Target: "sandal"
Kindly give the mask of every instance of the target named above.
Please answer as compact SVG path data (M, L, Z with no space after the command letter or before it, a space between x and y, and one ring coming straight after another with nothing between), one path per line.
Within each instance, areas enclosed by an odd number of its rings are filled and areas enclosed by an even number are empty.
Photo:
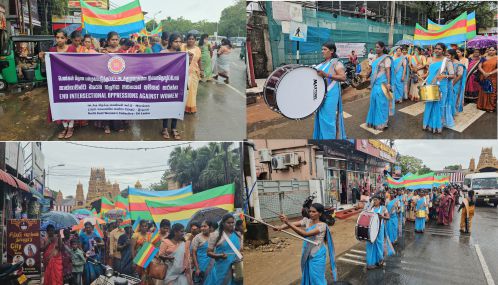
M175 140L180 140L181 138L178 131L176 129L172 129L173 136Z
M110 134L111 132L110 128L111 127L108 126L104 127L104 130L105 134Z
M162 131L162 135L164 139L170 139L169 133L167 128L164 128Z
M68 128L66 128L61 132L59 133L58 138L58 139L62 139L65 138L66 134L68 130Z
M64 139L68 139L72 137L74 132L74 128L68 128L66 135L65 134Z

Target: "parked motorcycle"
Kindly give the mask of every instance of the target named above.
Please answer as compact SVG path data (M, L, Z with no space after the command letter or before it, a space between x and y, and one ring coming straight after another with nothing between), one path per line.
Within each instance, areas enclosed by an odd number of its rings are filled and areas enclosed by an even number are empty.
M122 274L116 271L110 266L102 264L101 262L92 258L87 258L88 261L94 264L99 265L103 268L104 274L99 276L91 285L133 285L140 284L141 280L132 276Z
M3 284L10 285L21 285L27 282L29 280L23 272L23 268L22 268L24 261L23 263L22 261L14 264L1 264L0 267L0 284L5 285Z
M335 223L335 209L331 207L325 207L324 212L325 221L329 226L333 226ZM309 218L309 210L313 203L313 201L316 197L315 195L311 195L306 198L303 204L301 213L303 217Z
M345 88L349 86L354 86L352 87L357 88L360 84L361 80L359 75L359 71L357 70L359 66L357 66L350 62L345 62L345 67L346 81L342 82L341 85L342 88Z

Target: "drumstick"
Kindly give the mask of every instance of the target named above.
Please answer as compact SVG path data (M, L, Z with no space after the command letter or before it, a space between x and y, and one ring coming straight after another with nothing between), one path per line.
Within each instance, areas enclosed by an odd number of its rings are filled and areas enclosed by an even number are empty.
M278 230L288 234L292 236L300 239L315 245L318 245L318 243L316 242L300 236L291 232L284 230L282 230L261 220L259 220L255 218L245 214L243 215L249 218L262 224Z

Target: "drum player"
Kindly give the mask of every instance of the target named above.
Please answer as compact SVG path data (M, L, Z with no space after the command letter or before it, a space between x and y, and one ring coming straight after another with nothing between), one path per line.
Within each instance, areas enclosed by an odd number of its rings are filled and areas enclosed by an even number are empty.
M380 267L384 265L384 244L385 240L384 237L385 229L385 225L384 220L389 220L390 216L385 206L381 205L381 198L378 194L373 197L373 204L370 209L370 211L378 214L380 219L380 230L376 240L375 240L374 244L367 240L366 243L366 261L367 269L374 269Z

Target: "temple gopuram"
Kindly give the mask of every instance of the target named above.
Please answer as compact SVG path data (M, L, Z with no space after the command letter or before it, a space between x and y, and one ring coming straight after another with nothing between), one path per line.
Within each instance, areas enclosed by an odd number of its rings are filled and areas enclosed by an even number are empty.
M83 189L83 185L79 182L76 189L76 202L75 209L82 208L91 208L91 203L101 198L101 197L105 197L113 201L115 197L120 194L120 190L118 182L112 183L111 184L110 180L106 179L105 168L92 168L91 170L86 199L85 200Z
M494 155L493 154L491 146L486 148L481 148L481 153L476 167L475 164L475 159L473 158L471 159L469 167L469 171L474 172L498 172L498 161Z

